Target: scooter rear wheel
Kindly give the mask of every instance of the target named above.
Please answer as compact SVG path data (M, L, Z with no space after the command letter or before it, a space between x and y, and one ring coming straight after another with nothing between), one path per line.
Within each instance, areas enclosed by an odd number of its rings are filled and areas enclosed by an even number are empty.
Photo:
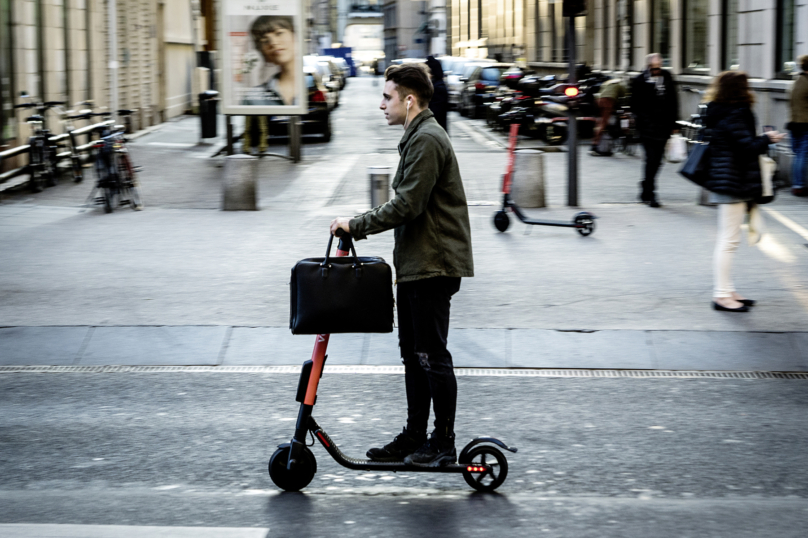
M576 231L583 236L588 236L594 232L595 228L594 216L587 212L581 212L576 214L573 221L576 226Z
M502 452L494 446L482 445L471 449L467 455L461 463L465 465L472 465L476 464L489 467L489 471L483 472L476 472L464 471L463 476L466 482L473 488L481 492L491 492L498 488L506 479L508 471L508 465L507 460Z
M495 213L493 220L495 226L499 232L504 232L508 229L509 225L509 218L507 214L504 210L500 210Z
M316 460L312 452L306 446L301 453L301 461L296 464L291 470L287 469L287 465L289 453L289 447L278 448L269 460L268 468L269 474L273 482L280 488L286 491L293 492L304 488L312 481L317 469Z

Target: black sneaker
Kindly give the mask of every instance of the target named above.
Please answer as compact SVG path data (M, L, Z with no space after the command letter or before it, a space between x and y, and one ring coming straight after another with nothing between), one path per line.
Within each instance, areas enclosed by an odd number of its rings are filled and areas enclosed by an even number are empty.
M376 461L388 462L393 461L401 461L407 456L414 453L425 441L426 437L426 433L409 432L405 427L401 434L395 437L393 441L382 448L372 448L367 451L367 455L371 460Z
M433 435L419 449L404 459L404 462L409 465L423 465L433 467L439 467L455 463L457 459L456 451L453 438L439 438Z

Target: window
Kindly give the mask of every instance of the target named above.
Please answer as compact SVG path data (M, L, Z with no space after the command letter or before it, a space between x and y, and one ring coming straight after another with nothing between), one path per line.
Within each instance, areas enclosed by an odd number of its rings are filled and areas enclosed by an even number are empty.
M0 0L0 143L16 137L16 131L13 96L13 82L12 46L11 7L11 0Z
M777 24L778 32L776 46L776 64L775 68L779 76L790 77L795 72L799 71L795 64L796 18L795 14L796 10L796 0L778 0L777 5Z
M396 3L391 5L385 6L384 11L384 28L396 28Z
M738 0L723 0L723 9L722 30L723 34L722 59L722 69L727 70L738 69L739 65L738 40Z
M683 64L685 68L694 71L703 71L708 69L708 51L709 35L708 16L709 0L685 0L684 27L684 53Z
M662 55L663 61L663 66L670 67L671 63L670 51L671 15L670 0L654 0L653 5L651 52L656 52ZM732 1L737 2L737 0L727 0Z

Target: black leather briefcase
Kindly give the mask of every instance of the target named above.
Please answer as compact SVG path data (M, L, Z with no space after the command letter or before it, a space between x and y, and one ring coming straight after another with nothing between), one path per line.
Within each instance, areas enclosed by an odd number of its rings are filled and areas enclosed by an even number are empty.
M388 333L393 331L394 309L392 271L389 265L380 257L357 257L352 242L351 249L352 256L332 257L330 253L333 240L331 236L325 258L310 258L299 261L293 268L291 274L291 304L290 327L293 334L372 333Z

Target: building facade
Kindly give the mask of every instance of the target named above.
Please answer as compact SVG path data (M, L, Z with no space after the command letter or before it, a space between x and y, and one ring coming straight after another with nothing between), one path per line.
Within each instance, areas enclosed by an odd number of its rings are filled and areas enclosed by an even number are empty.
M133 129L145 128L185 112L193 106L194 88L198 87L195 74L197 63L196 51L216 47L212 32L215 0L34 0L0 0L0 145L15 146L26 142L29 126L23 121L29 112L12 108L22 102L21 91L44 101L65 101L70 105L90 99L98 109L115 106L137 110L131 119ZM48 125L56 134L62 130L57 118L52 114ZM114 45L118 51L114 58L109 52Z
M726 69L739 69L748 73L758 96L757 112L763 122L781 127L787 116L786 91L791 84L796 56L808 53L808 0L588 0L587 15L575 18L576 46L575 59L596 69L627 77L644 68L645 55L659 51L678 82L704 89L715 75ZM566 73L569 56L567 48L567 19L561 16L562 3L545 0L447 0L448 20L447 48L456 56L499 59L503 61L521 61L542 72ZM682 110L685 115L695 111L698 96L682 93Z

